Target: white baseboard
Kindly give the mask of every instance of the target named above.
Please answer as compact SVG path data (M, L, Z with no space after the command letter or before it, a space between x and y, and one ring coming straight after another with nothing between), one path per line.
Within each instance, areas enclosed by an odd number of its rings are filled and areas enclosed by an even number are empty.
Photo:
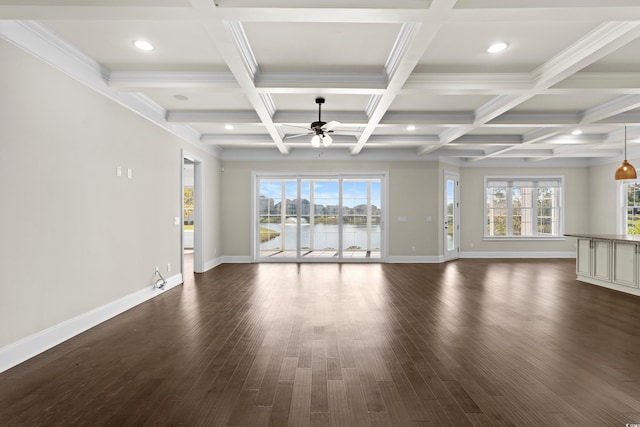
M178 274L167 279L167 283L163 290L148 286L138 291L70 319L0 348L0 372L7 370L59 344L95 326L120 314L183 283L182 275Z
M460 258L495 258L499 259L502 258L504 259L511 258L576 258L576 251L562 252L564 251L524 251L520 252L516 251L487 251L485 252L460 252Z
M389 256L387 260L388 263L441 263L445 261L444 256Z
M208 271L222 264L223 263L223 259L222 257L218 257L216 258L205 262L204 268L204 272Z
M223 263L251 263L252 261L250 256L224 256L223 259Z

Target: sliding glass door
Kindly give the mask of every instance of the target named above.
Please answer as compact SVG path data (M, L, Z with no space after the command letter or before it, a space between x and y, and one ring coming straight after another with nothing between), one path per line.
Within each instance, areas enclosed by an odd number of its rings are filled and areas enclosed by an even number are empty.
M375 175L327 177L319 176L266 176L256 176L256 229L254 246L257 261L308 261L379 260L383 257L384 225L383 204L384 176Z

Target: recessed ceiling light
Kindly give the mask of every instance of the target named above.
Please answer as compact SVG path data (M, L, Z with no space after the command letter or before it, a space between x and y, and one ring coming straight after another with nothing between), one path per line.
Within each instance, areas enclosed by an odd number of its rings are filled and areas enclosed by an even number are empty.
M493 44L487 49L488 54L489 53L496 53L500 52L504 50L508 47L508 44L504 42L497 42Z
M174 99L181 101L187 101L189 98L187 96L179 94L175 94L177 95L174 95Z
M226 124L225 127L226 130L233 130L234 128L234 126L230 124Z
M578 129L575 130L570 133L573 135L580 135L584 132L582 130Z
M408 125L406 128L407 131L414 131L416 128L416 126L412 125Z
M135 40L133 43L135 47L136 47L141 50L145 51L149 51L154 50L154 46L150 43L148 41L142 40Z

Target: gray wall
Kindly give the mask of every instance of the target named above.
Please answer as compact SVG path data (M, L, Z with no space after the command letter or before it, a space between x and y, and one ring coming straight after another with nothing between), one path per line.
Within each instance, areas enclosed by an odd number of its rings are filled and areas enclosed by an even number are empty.
M461 251L468 252L513 252L574 251L575 238L568 238L563 241L484 241L483 236L485 224L484 211L484 176L563 176L565 185L564 198L564 208L565 232L588 232L589 226L589 202L588 167L575 167L573 168L462 168L461 173Z
M617 196L619 183L614 180L614 175L616 170L620 164L620 162L595 166L589 168L589 182L590 196L588 210L590 214L589 221L589 232L596 234L615 234L617 230L618 200ZM630 163L640 170L640 158L629 158Z
M0 41L0 92L6 101L1 103L0 150L0 193L2 200L0 224L0 346L8 344L152 285L155 266L160 266L165 277L178 274L180 269L180 226L174 224L174 217L180 217L181 198L180 183L182 141L125 108L107 99L4 41ZM206 235L205 260L215 258L214 249L220 249L218 204L219 190L219 160L188 145L187 149L205 159L205 231ZM123 177L115 177L118 164L123 167ZM133 170L133 179L126 179L127 167ZM165 272L170 262L173 271Z
M398 162L353 161L288 161L278 161L253 162L245 161L223 161L222 193L223 243L226 256L251 256L251 172L328 172L363 171L372 172L389 171L389 256L434 256L442 253L441 237L437 225L442 222L442 202L438 192L442 185L441 166L435 162L414 161ZM397 222L397 216L407 217L407 222ZM429 222L425 221L426 216L432 216L433 220ZM412 246L416 246L416 251L412 252Z

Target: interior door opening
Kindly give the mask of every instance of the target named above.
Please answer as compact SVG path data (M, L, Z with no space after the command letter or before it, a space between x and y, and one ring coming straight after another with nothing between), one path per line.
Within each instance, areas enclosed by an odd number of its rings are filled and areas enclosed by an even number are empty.
M203 183L203 162L196 157L183 151L182 162L182 175L181 179L182 199L182 227L181 232L182 270L183 279L185 281L195 273L200 273L204 271L203 254L203 246L204 248L202 223L203 215L202 211Z

